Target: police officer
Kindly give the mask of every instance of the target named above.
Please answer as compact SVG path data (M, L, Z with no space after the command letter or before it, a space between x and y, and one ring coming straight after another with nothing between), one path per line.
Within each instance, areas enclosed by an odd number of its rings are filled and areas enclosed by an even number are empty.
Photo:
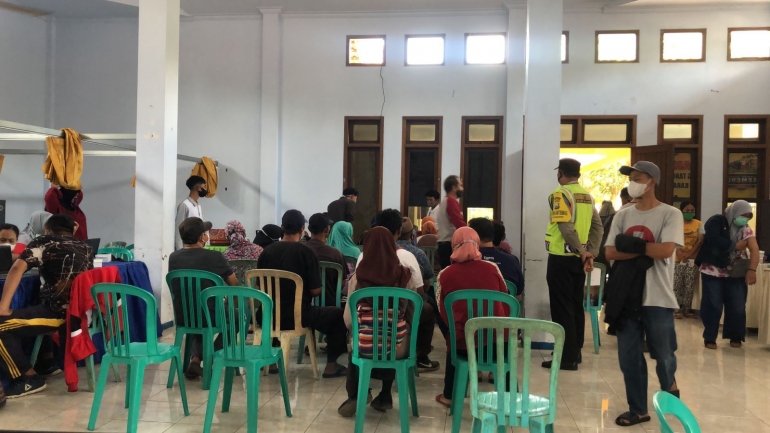
M546 233L545 244L549 254L546 277L548 285L552 320L561 325L566 332L561 365L561 370L578 370L578 364L582 361L581 350L583 345L585 321L583 306L586 272L593 270L593 259L598 253L603 233L603 226L591 196L578 182L581 165L579 161L569 158L560 160L557 169L557 179L560 185L549 197L550 213L550 222ZM551 368L551 361L541 363L544 368Z

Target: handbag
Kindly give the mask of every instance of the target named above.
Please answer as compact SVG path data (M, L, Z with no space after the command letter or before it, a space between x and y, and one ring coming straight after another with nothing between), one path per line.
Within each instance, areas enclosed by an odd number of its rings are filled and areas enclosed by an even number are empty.
M741 258L739 259L734 259L728 267L727 269L729 278L744 278L749 270L750 264L750 259Z

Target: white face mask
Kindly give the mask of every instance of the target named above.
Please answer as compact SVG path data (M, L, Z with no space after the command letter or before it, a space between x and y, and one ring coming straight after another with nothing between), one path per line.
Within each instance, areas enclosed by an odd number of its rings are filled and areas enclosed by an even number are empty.
M628 187L628 192L630 196L634 198L638 198L642 196L646 191L649 185L645 183L638 183L630 180Z

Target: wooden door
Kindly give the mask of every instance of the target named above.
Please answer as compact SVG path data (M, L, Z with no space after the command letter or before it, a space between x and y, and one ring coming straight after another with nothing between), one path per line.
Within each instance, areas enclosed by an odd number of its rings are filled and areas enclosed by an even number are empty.
M370 228L372 218L379 212L381 205L381 157L379 148L364 147L360 148L347 147L345 187L355 187L358 191L358 197L355 210L353 226L354 230L353 242L358 242L360 235L366 230Z
M639 161L648 161L654 163L659 167L661 174L660 182L656 185L656 198L662 202L670 205L673 203L674 191L674 146L671 144L662 144L664 145L633 147L631 149L631 159L633 164Z

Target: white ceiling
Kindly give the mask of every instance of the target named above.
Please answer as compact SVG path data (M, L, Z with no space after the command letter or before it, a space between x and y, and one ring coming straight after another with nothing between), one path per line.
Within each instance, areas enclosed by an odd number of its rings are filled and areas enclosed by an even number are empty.
M259 14L259 9L280 7L286 13L318 13L421 11L504 10L504 3L523 4L527 0L181 0L181 5L186 15L238 15ZM6 3L43 11L60 18L90 18L133 17L137 16L137 7L139 0L0 0L0 7ZM770 5L770 0L563 0L567 9L616 7L626 9L641 7L675 6L684 7L700 5L729 6L764 3Z

